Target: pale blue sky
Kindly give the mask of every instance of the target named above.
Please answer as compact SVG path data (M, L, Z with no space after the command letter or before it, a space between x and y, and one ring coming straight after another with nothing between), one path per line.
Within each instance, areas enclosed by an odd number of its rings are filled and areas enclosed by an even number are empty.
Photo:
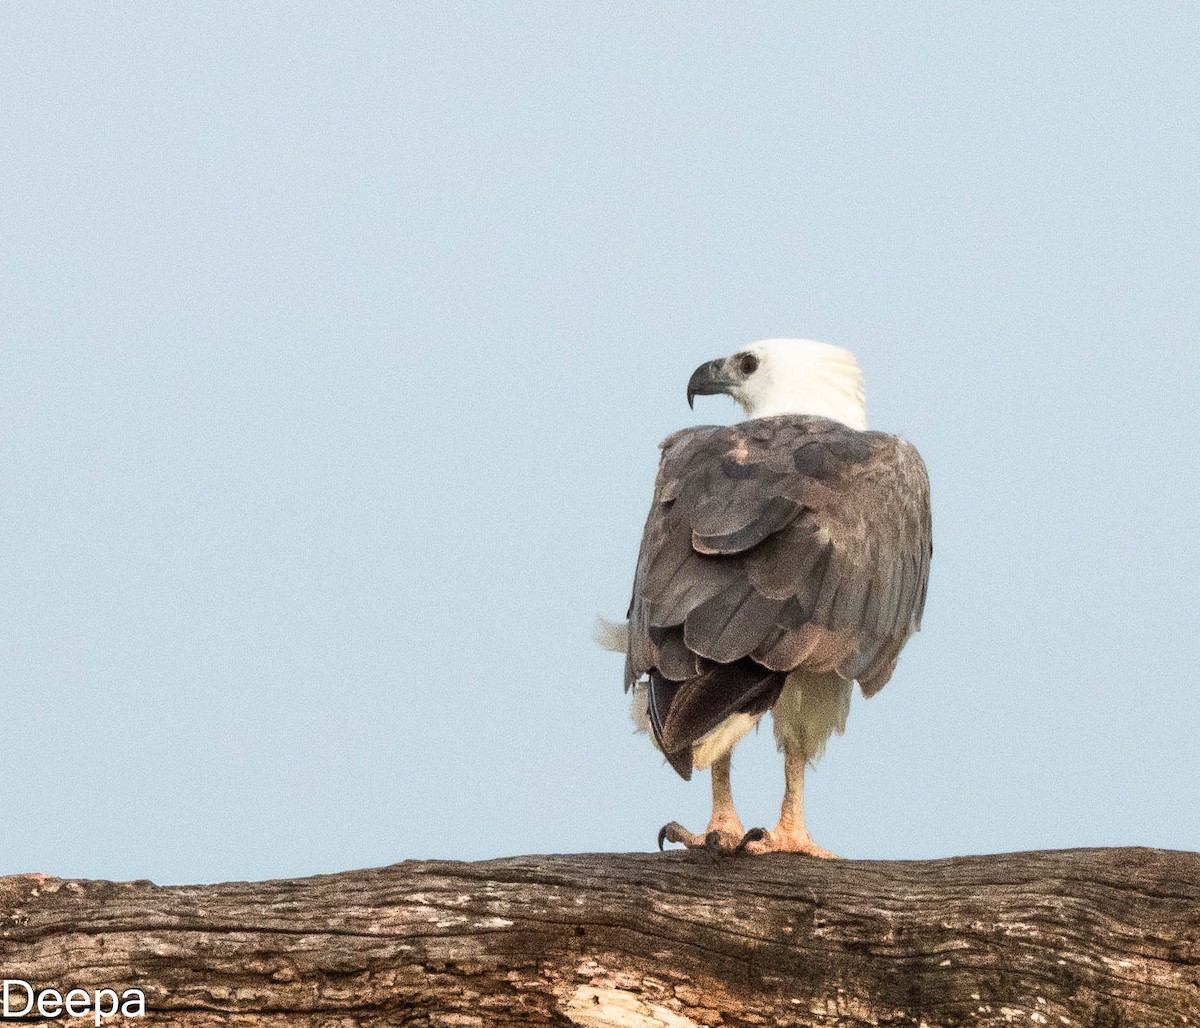
M683 386L696 364L766 335L808 335L853 348L865 368L873 426L905 434L924 452L934 488L935 555L925 623L884 692L853 707L848 729L810 779L806 802L816 841L850 857L911 857L1108 843L1199 849L1200 369L1200 7L1184 4L212 4L11 2L0 13L0 319L5 355L0 383L0 782L5 810L0 871L179 882L294 875L420 858L648 848L667 819L701 828L709 810L707 775L683 784L628 722L618 660L589 642L594 615L623 615L661 437L682 425L736 419L719 398L687 411ZM773 823L782 788L782 764L765 730L737 751L733 787L746 825Z

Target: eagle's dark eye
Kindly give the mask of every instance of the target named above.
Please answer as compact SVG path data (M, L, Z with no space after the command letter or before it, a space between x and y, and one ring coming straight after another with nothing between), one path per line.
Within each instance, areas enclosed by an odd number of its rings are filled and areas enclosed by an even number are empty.
M743 354L738 357L738 368L743 376L748 376L754 373L758 367L758 359L752 354Z

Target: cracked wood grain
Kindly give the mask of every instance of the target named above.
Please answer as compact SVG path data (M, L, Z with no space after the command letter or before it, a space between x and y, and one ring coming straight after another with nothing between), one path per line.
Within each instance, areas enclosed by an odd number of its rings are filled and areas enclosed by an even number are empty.
M822 861L795 855L717 859L693 853L532 856L473 863L425 861L305 879L161 888L147 882L66 881L35 875L0 878L0 974L51 989L140 988L146 993L149 1023L189 1026L430 1026L565 1025L626 1028L765 1025L798 1026L961 1025L1200 1026L1200 854L1139 848L1021 853L912 862Z

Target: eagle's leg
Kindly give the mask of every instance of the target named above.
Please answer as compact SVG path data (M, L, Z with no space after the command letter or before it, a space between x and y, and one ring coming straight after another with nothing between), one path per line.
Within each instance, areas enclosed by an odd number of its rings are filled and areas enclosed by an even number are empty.
M798 740L788 739L785 743L785 790L779 821L773 830L755 828L747 832L740 847L748 852L758 854L772 852L799 852L823 858L832 858L836 855L816 845L805 826L802 801L806 753Z
M736 850L746 834L733 803L730 778L731 754L727 753L712 763L712 815L704 834L691 833L676 822L667 823L659 832L659 845L661 850L664 840L682 844L689 848L701 848L721 850Z

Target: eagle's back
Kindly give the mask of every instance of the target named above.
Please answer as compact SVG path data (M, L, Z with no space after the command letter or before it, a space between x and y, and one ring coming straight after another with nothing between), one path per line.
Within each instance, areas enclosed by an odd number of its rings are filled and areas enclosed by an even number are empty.
M734 712L760 713L774 704L789 671L836 672L871 695L888 681L905 640L920 627L931 554L929 487L923 460L911 444L885 433L855 430L826 418L790 415L751 420L734 426L705 426L677 432L664 441L653 503L645 526L630 607L626 686L649 675L651 722L661 747L679 770L690 744Z

